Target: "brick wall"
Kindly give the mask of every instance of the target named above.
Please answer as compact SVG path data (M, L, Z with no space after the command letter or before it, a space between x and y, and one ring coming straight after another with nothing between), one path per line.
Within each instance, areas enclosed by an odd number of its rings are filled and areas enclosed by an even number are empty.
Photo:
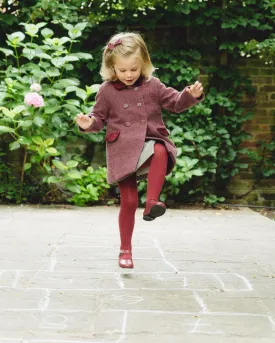
M242 106L248 110L252 110L254 114L253 118L244 124L245 131L251 134L252 138L243 144L244 147L261 152L259 141L264 141L269 142L274 137L275 125L275 67L272 68L265 65L261 60L244 59L239 62L238 69L241 75L248 76L252 81L253 86L257 89L255 96L247 96L242 99ZM232 201L238 203L244 203L260 205L270 205L275 206L275 176L263 179L255 183L255 179L251 170L252 165L249 163L249 168L242 171L239 175L235 176L228 187L229 192L232 194ZM245 163L250 160L243 156Z

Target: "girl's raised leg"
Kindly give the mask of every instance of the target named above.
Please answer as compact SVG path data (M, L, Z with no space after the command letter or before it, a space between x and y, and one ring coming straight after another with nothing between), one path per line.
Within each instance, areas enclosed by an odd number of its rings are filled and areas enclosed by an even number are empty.
M143 219L147 221L151 221L165 213L166 209L165 205L161 202L158 201L163 185L165 179L167 167L168 157L168 153L164 144L159 143L155 143L154 148L154 155L152 156L148 176L148 180L146 202L146 206L143 215Z

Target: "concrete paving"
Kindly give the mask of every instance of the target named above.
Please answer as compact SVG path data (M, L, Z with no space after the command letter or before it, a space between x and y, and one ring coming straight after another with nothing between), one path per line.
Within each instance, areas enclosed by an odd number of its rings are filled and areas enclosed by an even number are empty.
M119 241L117 219L119 207L99 207L85 208L73 207L25 206L0 206L0 343L109 343L113 342L120 343L179 343L275 343L275 222L248 209L234 210L168 210L164 216L152 222L142 221L142 209L138 209L136 216L136 226L133 241L134 270L128 271L119 268L117 264Z

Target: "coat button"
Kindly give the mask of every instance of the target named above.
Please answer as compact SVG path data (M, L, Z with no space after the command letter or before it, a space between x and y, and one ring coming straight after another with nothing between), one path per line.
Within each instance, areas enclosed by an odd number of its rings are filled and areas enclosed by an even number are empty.
M142 106L142 103L138 103L137 106L140 107Z
M144 124L145 122L145 120L143 118L140 122L142 123L140 124Z
M128 108L129 105L128 104L124 104L123 106L124 108Z
M138 87L134 87L134 90L137 91L138 89Z
M126 122L125 124L128 128L130 126L130 122Z

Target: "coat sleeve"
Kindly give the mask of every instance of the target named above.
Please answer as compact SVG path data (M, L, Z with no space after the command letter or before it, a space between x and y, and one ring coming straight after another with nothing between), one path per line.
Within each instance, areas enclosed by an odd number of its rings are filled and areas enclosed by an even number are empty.
M95 119L93 123L88 129L84 130L83 129L79 127L79 131L83 133L96 133L102 130L104 127L106 123L108 116L109 112L107 106L103 91L102 86L101 86L98 91L95 101L95 105L94 105L91 113L87 114L90 117L94 117Z
M179 113L195 105L204 100L204 94L203 94L197 99L195 98L185 90L188 88L190 88L190 86L185 87L181 92L178 91L173 88L169 87L167 87L162 83L158 80L158 92L159 100L163 109L166 109L172 112Z

